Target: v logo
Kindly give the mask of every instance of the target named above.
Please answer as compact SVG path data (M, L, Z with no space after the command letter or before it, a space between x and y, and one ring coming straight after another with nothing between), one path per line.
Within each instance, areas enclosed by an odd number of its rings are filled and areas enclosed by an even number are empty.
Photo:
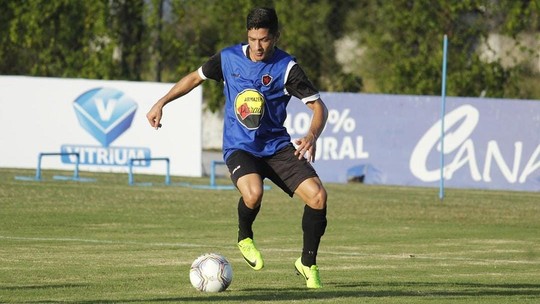
M105 147L108 147L110 144L130 127L137 109L137 103L133 99L126 95L121 91L111 88L95 88L85 92L75 99L73 105L78 119L81 126L95 138Z
M118 101L117 99L108 99L106 106L104 100L101 98L98 98L94 99L95 103L99 116L102 121L109 121L115 108Z

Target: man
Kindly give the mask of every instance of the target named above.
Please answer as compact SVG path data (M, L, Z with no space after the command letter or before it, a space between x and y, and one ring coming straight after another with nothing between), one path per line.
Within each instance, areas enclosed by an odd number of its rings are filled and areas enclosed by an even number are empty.
M255 8L247 16L247 32L248 44L239 44L224 49L213 56L196 71L191 72L178 81L165 96L156 102L147 115L150 125L156 129L161 127L162 109L168 103L186 94L207 79L223 81L226 100L223 137L223 154L233 182L241 194L238 206L238 247L249 266L256 270L262 269L264 265L261 253L254 245L252 225L260 209L263 193L263 179L267 177L291 197L295 194L305 202L302 220L303 238L302 256L294 262L297 273L303 275L308 288L322 288L316 258L319 244L327 226L326 211L327 193L310 162L315 160L316 140L323 130L327 117L327 109L318 92L293 57L276 47L280 33L278 29L278 18L273 8ZM286 117L286 107L292 95L296 96L314 112L308 134L295 141L296 148L292 145L290 136L283 125Z

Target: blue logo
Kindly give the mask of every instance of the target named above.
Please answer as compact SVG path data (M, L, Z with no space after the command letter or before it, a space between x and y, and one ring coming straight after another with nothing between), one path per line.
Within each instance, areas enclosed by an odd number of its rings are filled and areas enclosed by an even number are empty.
M105 147L107 147L117 138L130 127L137 109L137 104L133 99L126 95L121 91L109 88L96 88L88 91L79 96L74 102L74 108L78 119L81 126Z

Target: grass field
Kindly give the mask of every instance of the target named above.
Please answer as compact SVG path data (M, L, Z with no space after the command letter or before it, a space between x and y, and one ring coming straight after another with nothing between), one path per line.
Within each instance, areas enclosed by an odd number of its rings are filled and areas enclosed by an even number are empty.
M97 178L96 182L86 183L51 180L52 172L44 172L44 182L16 181L14 175L34 175L32 170L0 169L0 302L15 303L345 303L540 303L540 193L448 189L443 203L438 198L438 189L328 184L329 200L329 226L322 241L318 262L324 287L320 290L306 290L304 281L293 272L293 264L301 249L301 216L303 205L296 199L290 199L275 187L266 192L261 212L255 224L255 238L265 259L265 268L258 272L251 270L242 259L235 245L237 192L228 190L216 191L155 184L151 187L128 186L126 174L104 174L82 172L80 176ZM215 294L200 293L191 287L188 275L190 263L204 252L220 252L232 262L234 281L227 291ZM173 182L208 183L208 179L187 179L173 178ZM163 176L140 176L136 178L162 183Z

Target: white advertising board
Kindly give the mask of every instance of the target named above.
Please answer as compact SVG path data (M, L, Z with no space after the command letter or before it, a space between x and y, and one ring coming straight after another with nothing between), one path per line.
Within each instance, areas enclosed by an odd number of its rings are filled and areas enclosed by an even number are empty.
M161 129L156 130L150 126L146 118L146 114L153 104L169 90L173 84L167 83L48 78L17 76L0 76L0 167L21 168L36 168L39 153L79 153L80 170L108 172L127 172L130 158L170 158L170 174L180 176L202 176L201 151L201 121L202 89L199 87L180 99L166 106ZM42 159L42 168L67 170L72 169L77 158L73 155L66 154ZM134 163L134 172L146 174L165 174L165 162L139 161Z

